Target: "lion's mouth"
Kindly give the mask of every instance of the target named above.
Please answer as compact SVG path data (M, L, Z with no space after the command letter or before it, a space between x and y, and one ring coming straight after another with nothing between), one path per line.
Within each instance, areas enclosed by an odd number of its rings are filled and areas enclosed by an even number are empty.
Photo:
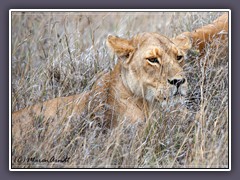
M177 91L177 92L172 95L165 97L163 97L163 100L166 101L172 99L180 98L184 98L187 96L183 94Z
M178 91L176 91L173 95L173 97L178 97L176 96L184 97L186 96L182 93Z
M174 101L178 102L176 101L181 101L186 98L187 94L186 96L186 92L185 89L181 88L174 88L176 89L171 89L169 92L169 93L162 94L162 96L160 96L156 99L159 101L163 101L167 102Z
M163 107L167 107L167 109L173 107L175 107L177 105L183 105L185 100L185 97L179 93L173 96L165 97L164 96L163 101L160 102L161 106Z
M178 87L174 86L170 88L170 90L169 97L174 98L178 97L178 96L182 97L186 97L187 91L188 91L186 86L182 86Z
M170 96L166 97L163 98L164 101L167 101L175 99L185 99L183 98L187 97L179 92L176 92L176 93Z

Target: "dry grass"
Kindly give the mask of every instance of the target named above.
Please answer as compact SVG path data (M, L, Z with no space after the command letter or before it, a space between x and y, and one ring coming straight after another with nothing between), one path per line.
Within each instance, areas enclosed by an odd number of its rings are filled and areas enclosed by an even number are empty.
M190 94L186 104L189 110L185 111L181 108L171 109L166 107L161 109L152 116L146 124L140 125L132 125L124 122L114 129L103 130L97 123L89 121L89 116L67 117L56 117L57 125L50 124L54 119L44 122L41 117L35 117L34 128L22 133L22 139L12 139L12 158L13 168L36 168L45 167L54 168L58 167L65 168L228 168L228 134L228 47L227 43L216 49L206 48L206 55L200 58L192 52L185 69L188 74L192 94ZM222 13L216 12L167 12L137 13L130 12L126 13L80 13L41 12L27 13L16 12L12 13L12 63L12 112L38 102L62 96L77 94L90 89L98 73L102 71L110 71L116 63L116 59L112 59L105 45L105 41L108 34L112 34L124 37L130 37L140 32L149 31L156 31L169 37L173 37L185 31L189 31L213 21ZM53 156L57 159L71 158L65 163L27 162L27 158L44 159L49 159ZM26 158L24 162L20 162L21 158Z

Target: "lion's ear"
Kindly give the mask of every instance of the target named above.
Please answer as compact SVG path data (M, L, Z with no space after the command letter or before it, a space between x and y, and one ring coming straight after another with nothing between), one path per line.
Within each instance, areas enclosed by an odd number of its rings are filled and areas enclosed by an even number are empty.
M175 45L186 53L187 53L188 50L192 48L192 42L190 38L190 37L187 32L185 33L183 33L172 39L171 39L172 41Z
M131 41L126 39L120 38L115 36L109 35L107 39L107 44L110 49L112 49L114 53L116 53L117 56L121 58L127 58L130 54L130 53L134 51L134 47L132 45Z

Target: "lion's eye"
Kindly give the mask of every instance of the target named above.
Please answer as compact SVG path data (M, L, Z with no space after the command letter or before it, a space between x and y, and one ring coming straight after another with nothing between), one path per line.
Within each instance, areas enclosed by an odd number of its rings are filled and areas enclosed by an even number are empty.
M180 55L176 57L178 58L177 59L178 61L182 59L183 57L184 56Z
M159 63L158 59L156 58L147 58L148 61L152 63Z

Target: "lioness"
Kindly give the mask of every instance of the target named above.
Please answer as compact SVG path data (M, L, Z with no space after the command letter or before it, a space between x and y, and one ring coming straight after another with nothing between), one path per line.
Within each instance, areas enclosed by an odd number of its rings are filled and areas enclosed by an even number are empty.
M23 126L35 117L40 115L46 118L53 117L59 113L63 116L68 116L75 113L80 114L86 109L95 116L101 111L105 111L103 114L105 121L112 120L111 124L115 125L117 116L125 117L132 122L145 120L148 116L148 114L152 107L151 105L156 101L162 102L174 99L180 102L187 93L187 80L181 66L184 60L186 53L181 48L176 46L171 40L157 33L141 33L129 40L113 36L108 36L107 44L116 54L119 60L113 71L103 75L95 84L91 91L83 94L67 97L62 97L40 103L13 113L13 132L15 132L16 124ZM17 123L18 120L22 123Z
M213 35L225 29L227 21L225 20L218 29L212 28L212 31L207 32L211 38L202 38L201 32L198 39L196 32L190 33L185 33L171 40L164 36L157 33L142 33L135 36L128 40L114 36L108 36L107 41L107 45L118 56L118 62L112 71L105 74L98 79L91 90L82 94L66 97L60 97L22 109L12 114L12 127L13 135L17 136L29 126L36 117L40 117L46 119L57 116L66 117L76 114L82 114L86 112L94 119L102 119L111 127L116 126L118 119L127 119L132 122L141 121L145 121L149 116L156 106L153 105L157 102L164 103L171 101L182 103L188 91L188 84L182 66L183 66L187 51L191 48L192 44L202 39L201 43L208 42L212 40ZM216 21L217 23L223 21ZM213 31L216 33L211 33Z

